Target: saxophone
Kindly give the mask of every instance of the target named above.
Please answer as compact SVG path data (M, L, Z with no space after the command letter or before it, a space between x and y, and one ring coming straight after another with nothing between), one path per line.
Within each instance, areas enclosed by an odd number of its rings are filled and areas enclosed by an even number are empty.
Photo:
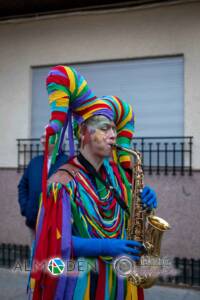
M152 286L156 281L159 275L152 274L151 269L152 269L151 264L149 270L147 266L147 271L143 272L142 269L146 271L146 266L141 262L148 262L154 260L159 260L160 255L161 241L163 233L167 230L170 229L170 225L163 219L154 215L154 210L149 211L143 208L140 195L142 190L144 186L144 174L142 168L142 163L141 154L137 151L127 148L120 146L116 144L114 147L119 150L125 151L135 157L136 161L133 168L132 185L132 201L130 209L130 217L128 221L127 228L127 239L137 241L142 243L144 248L144 252L139 262L133 263L134 267L131 275L128 275L128 281L136 286L144 288L148 288ZM126 257L123 256L120 262L122 265L127 262Z

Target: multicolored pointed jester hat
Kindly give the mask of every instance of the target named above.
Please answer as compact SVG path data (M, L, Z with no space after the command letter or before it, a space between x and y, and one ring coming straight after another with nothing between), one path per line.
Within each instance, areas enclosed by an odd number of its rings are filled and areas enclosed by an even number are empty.
M49 100L49 104L51 109L51 115L49 123L46 127L46 142L43 175L43 198L46 194L47 166L47 152L49 140L50 137L55 135L57 136L57 140L53 155L52 162L53 163L55 159L57 151L60 151L62 146L66 129L68 128L68 132L70 156L74 156L74 145L72 119L79 124L80 124L92 116L97 115L103 115L107 117L116 124L117 132L117 136L116 143L124 147L130 147L131 140L133 136L134 128L134 114L131 106L127 103L115 96L110 96L96 97L89 87L85 79L75 68L67 66L60 66L62 65L51 68L46 81ZM114 155L124 169L130 167L130 158L125 151L120 151L118 157L118 158Z

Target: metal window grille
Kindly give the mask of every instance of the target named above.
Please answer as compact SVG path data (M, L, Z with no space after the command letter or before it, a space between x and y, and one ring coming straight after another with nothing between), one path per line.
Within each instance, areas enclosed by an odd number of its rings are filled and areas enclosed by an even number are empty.
M170 173L174 175L178 173L185 176L185 173L192 175L192 144L193 137L188 136L186 137L135 137L132 141L132 147L137 150L141 152L143 160L143 164L144 172L151 174L155 173L159 175L159 174L164 173L166 176ZM30 160L35 156L43 154L42 146L41 145L39 139L17 139L18 155L18 172L23 171L27 166ZM68 143L66 142L63 149L66 154L69 154Z

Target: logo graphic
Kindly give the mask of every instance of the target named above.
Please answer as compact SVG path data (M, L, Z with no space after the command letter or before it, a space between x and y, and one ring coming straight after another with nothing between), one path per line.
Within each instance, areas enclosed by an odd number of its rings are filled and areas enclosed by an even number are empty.
M57 276L63 273L65 267L65 263L59 258L54 258L50 260L48 264L48 269L51 274L55 276Z
M174 271L172 265L172 264L169 259L170 258L165 257L147 256L142 256L139 263L138 264L134 261L128 256L123 256L116 258L114 262L113 263L114 270L117 274L118 275L122 277L126 277L130 276L133 278L137 279L138 276L148 277L149 276L154 276L154 277L163 275L164 274L170 275Z
M125 256L121 256L121 257L116 259L113 264L115 272L120 276L122 277L126 277L132 273L134 267L133 262L129 257Z

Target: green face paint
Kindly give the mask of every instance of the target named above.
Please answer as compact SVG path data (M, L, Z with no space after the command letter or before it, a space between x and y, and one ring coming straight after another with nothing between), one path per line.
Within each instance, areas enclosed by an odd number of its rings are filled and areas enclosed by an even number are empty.
M85 123L91 134L95 133L96 129L98 132L99 130L105 133L106 134L111 128L116 135L116 127L113 121L110 120L106 117L102 115L97 115L87 120L86 123Z

